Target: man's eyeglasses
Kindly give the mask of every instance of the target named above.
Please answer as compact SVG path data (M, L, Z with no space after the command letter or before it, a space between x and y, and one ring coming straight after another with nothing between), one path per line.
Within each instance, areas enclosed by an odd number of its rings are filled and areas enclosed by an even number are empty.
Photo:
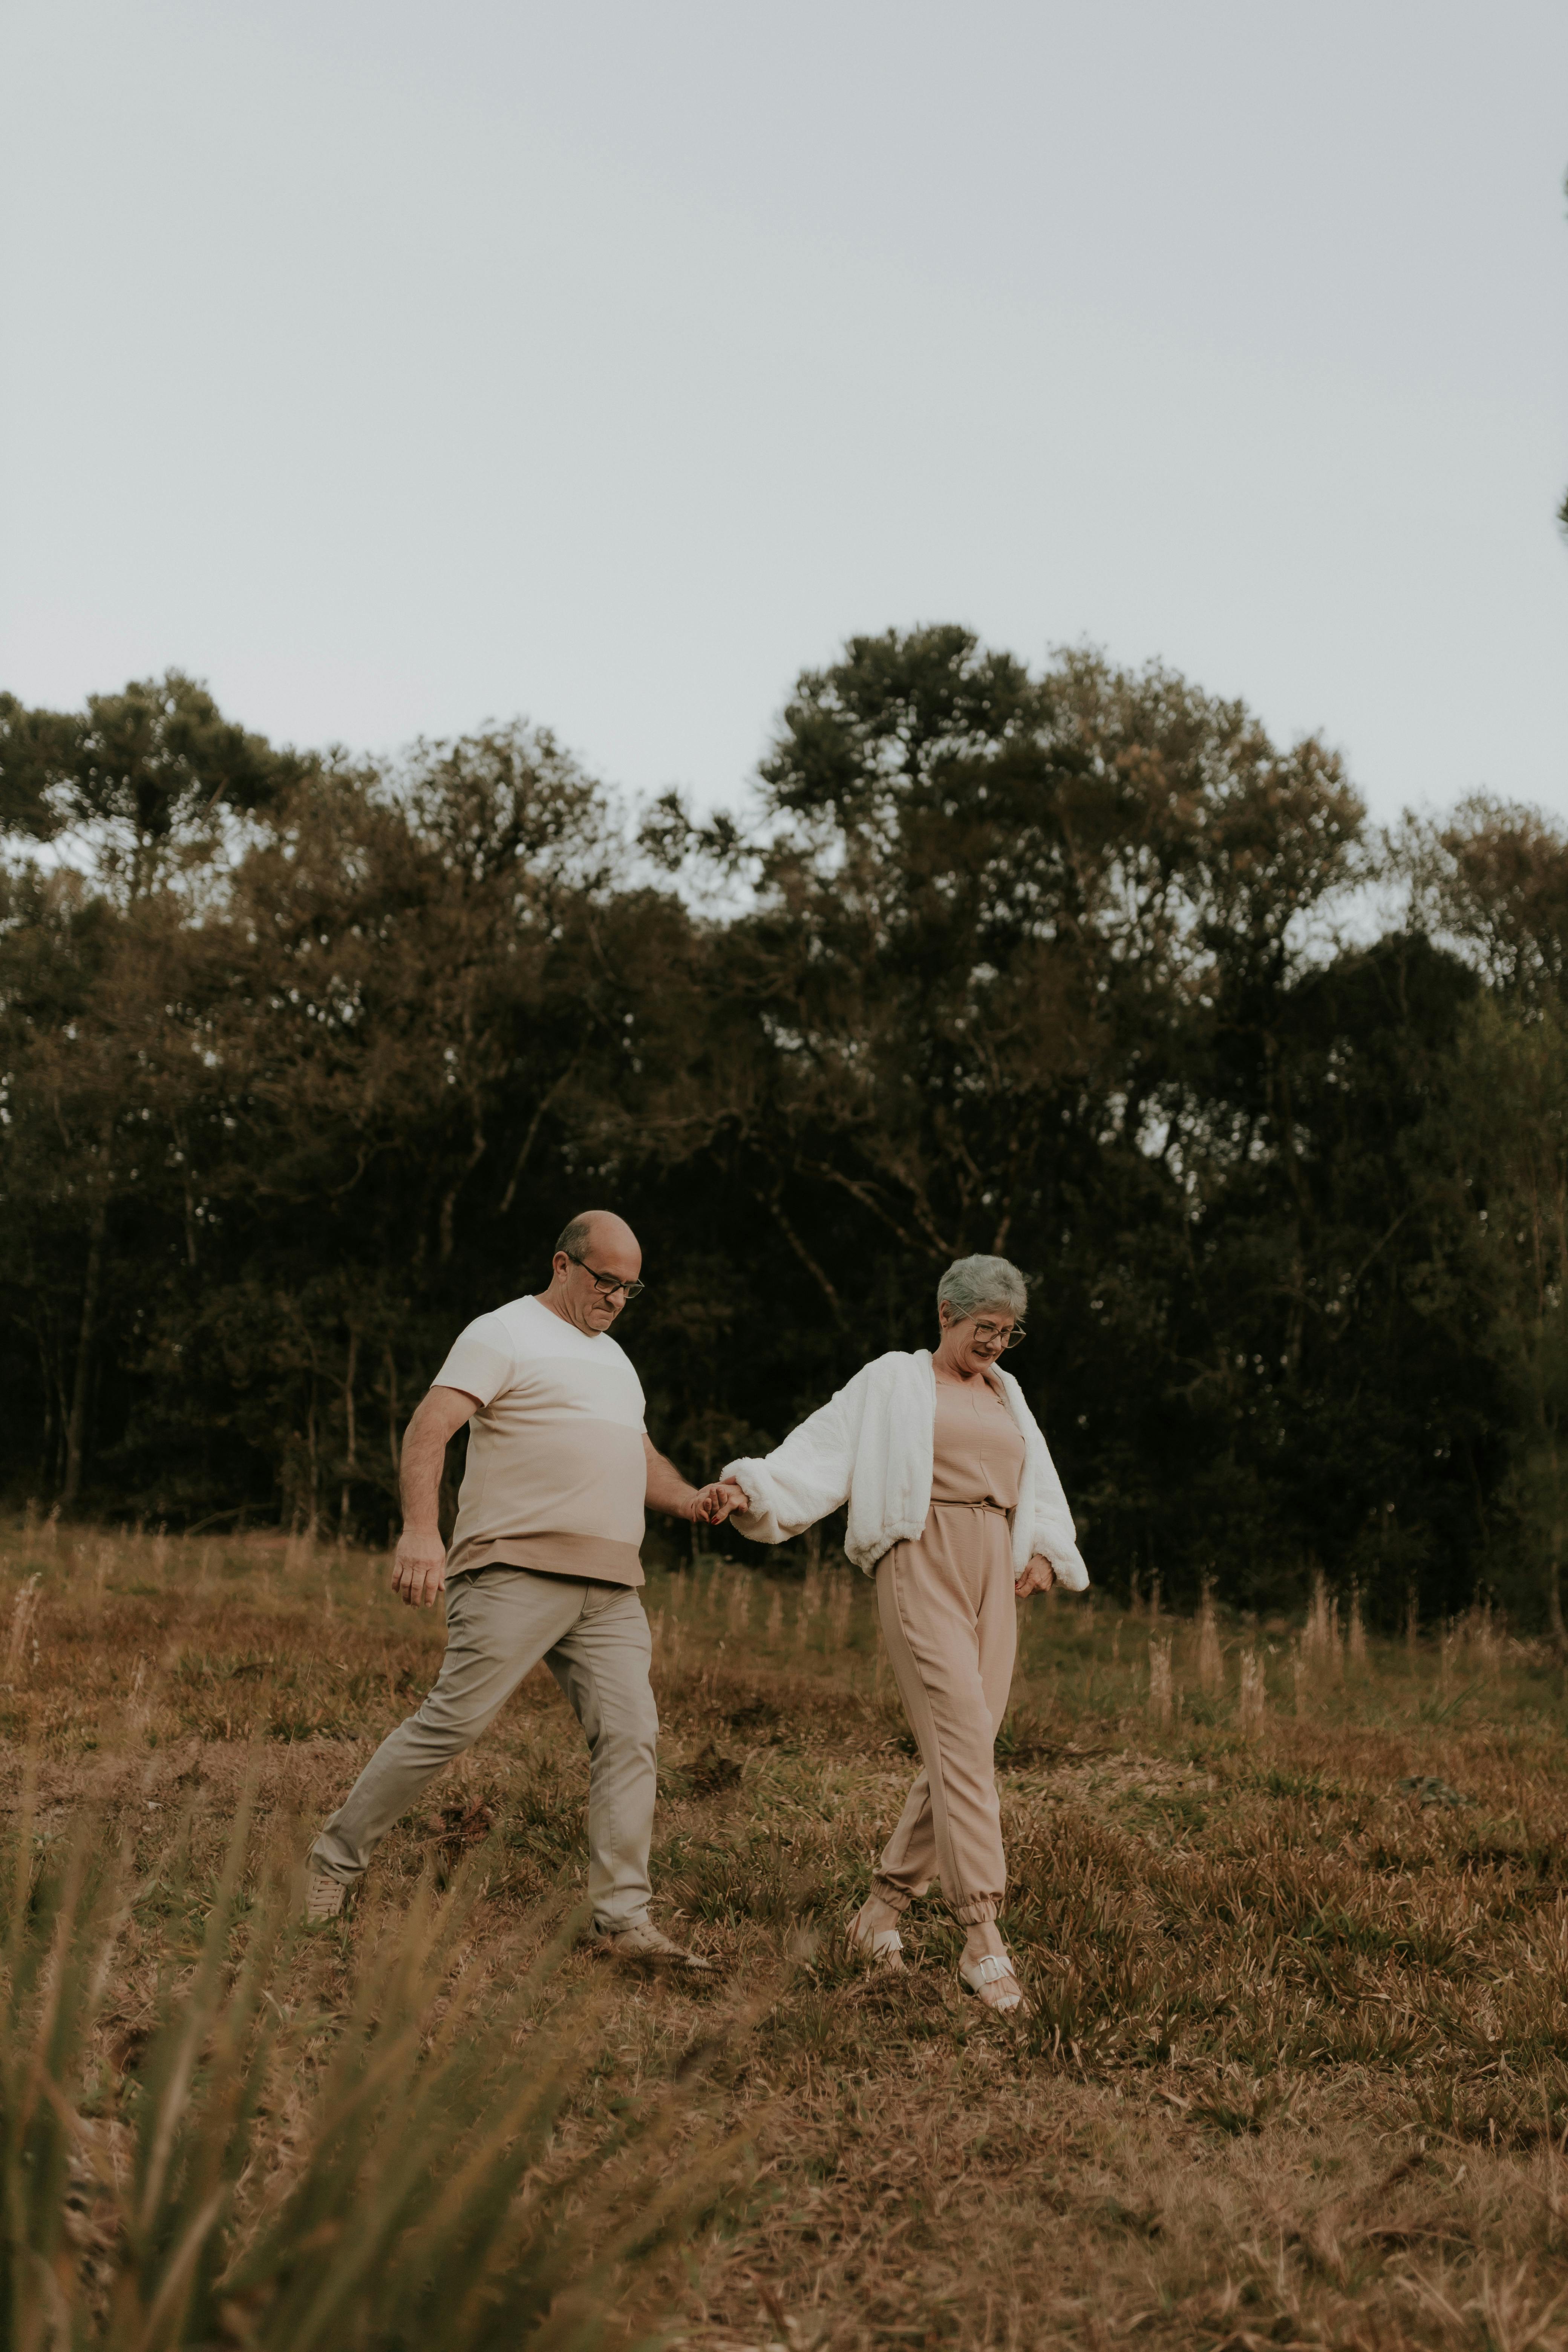
M595 1271L583 1259L569 1252L564 1254L574 1263L589 1273L597 1291L607 1299L618 1290L624 1293L626 1303L630 1303L642 1294L646 1286L640 1280L626 1280Z

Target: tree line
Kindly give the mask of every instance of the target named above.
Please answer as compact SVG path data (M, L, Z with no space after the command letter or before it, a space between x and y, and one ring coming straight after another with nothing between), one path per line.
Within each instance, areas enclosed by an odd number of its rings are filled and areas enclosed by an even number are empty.
M956 1254L1004 1251L1033 1282L1027 1343L1010 1358L1046 1424L1100 1580L1278 1606L1319 1566L1384 1622L1463 1607L1481 1590L1561 1637L1568 1172L1568 843L1538 814L1488 799L1379 835L1336 756L1314 739L1279 749L1251 713L1158 667L1132 674L1081 651L1037 670L950 625L851 640L837 663L799 677L745 811L699 818L673 793L631 818L546 732L520 724L375 761L273 747L175 672L55 713L0 695L0 965L4 1479L15 1500L192 1525L261 1517L380 1541L393 1515L401 1426L466 1318L543 1280L554 1233L582 1205L617 1207L644 1238L647 1290L618 1327L645 1380L655 1438L696 1475L773 1441L870 1353L930 1339L936 1277Z

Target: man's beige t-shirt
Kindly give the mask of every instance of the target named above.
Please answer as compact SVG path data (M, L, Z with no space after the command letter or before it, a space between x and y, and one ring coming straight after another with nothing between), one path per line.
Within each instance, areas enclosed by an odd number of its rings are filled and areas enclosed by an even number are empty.
M479 1401L469 1426L468 1459L447 1567L448 1579L486 1566L504 1565L631 1586L644 1583L640 1557L646 1491L645 1400L637 1377L621 1348L609 1334L587 1335L527 1296L470 1322L457 1340L433 1384L464 1391Z

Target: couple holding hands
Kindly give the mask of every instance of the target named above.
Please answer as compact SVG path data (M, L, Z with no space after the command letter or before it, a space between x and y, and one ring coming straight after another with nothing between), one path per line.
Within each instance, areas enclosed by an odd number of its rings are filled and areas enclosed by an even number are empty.
M1019 2016L1027 2007L996 1925L1005 1878L993 1755L1016 1654L1016 1600L1056 1584L1080 1591L1089 1583L1063 1491L1037 1423L1000 1359L1024 1337L1025 1278L1005 1258L979 1255L956 1260L938 1284L939 1345L876 1358L764 1458L735 1460L705 1488L692 1488L646 1436L641 1384L610 1328L642 1287L637 1240L619 1216L597 1211L574 1218L559 1238L548 1288L482 1316L463 1330L406 1429L400 1465L405 1524L392 1580L405 1603L429 1606L445 1591L448 1643L439 1676L421 1707L387 1737L314 1843L307 1868L307 1917L331 1918L364 1872L374 1846L440 1769L476 1741L524 1676L542 1657L578 1716L590 1749L588 1891L596 1940L615 1955L692 1970L710 1965L665 1937L647 1917L658 1720L648 1677L652 1639L637 1593L645 1507L780 1543L847 1504L847 1559L875 1580L879 1626L922 1765L849 1933L854 1945L884 1967L902 1967L899 1916L935 1877L966 1935L960 1972L965 1986L995 2011ZM468 1459L451 1545L441 1542L437 1505L447 1442L469 1423Z

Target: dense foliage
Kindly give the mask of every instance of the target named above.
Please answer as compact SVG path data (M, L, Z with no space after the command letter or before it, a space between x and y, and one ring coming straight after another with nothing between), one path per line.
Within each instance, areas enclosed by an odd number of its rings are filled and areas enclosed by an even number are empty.
M935 1277L955 1253L1005 1250L1036 1282L1028 1344L1012 1359L1047 1423L1096 1574L1261 1604L1293 1592L1316 1561L1384 1619L1457 1607L1484 1584L1522 1617L1561 1626L1563 1218L1568 1193L1568 846L1533 814L1483 802L1378 840L1336 758L1313 740L1280 751L1244 707L1075 654L1042 675L949 627L852 641L835 667L800 678L747 816L697 823L671 795L629 836L609 799L545 734L522 728L413 750L391 767L274 752L177 675L56 715L0 698L0 813L13 838L0 938L5 1202L0 1274L7 1325L3 1474L16 1495L194 1523L239 1509L381 1537L390 1519L401 1423L465 1318L542 1278L554 1233L582 1205L619 1207L643 1235L648 1291L620 1327L647 1386L653 1432L693 1474L776 1437L869 1353L930 1337Z

